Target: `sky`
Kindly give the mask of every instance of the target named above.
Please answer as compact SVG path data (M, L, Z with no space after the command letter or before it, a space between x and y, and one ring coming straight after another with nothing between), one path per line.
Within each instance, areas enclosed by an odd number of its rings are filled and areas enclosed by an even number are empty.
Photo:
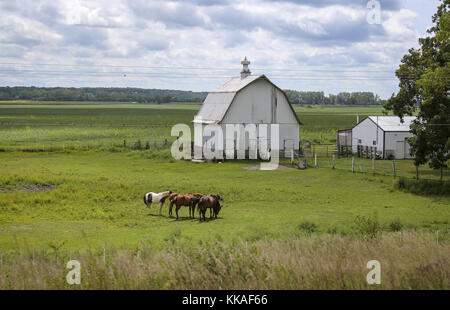
M239 75L242 66L240 62L246 56L250 61L251 74L264 74L281 88L305 91L323 91L327 94L340 92L371 91L386 99L399 90L395 72L403 55L412 47L418 48L418 38L425 36L427 30L432 24L431 18L440 2L436 0L233 0L152 1L146 0L41 0L0 0L0 86L129 87L174 89L198 91L210 91L232 76ZM380 16L379 23L374 22L378 11ZM380 11L376 10L374 2L379 2Z

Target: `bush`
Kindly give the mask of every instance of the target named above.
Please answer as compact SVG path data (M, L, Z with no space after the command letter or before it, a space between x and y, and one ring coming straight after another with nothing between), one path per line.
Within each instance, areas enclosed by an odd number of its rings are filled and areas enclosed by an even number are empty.
M404 225L401 223L399 218L397 218L395 219L389 223L389 227L391 231L396 232L398 232L402 230Z
M439 195L450 196L450 182L443 182L435 180L422 180L408 179L404 177L400 177L395 184L395 188L399 190L410 192L414 194L421 195Z
M307 234L312 234L312 233L317 231L317 225L314 223L307 221L303 221L298 227L299 230L306 233Z
M373 238L377 236L381 231L381 226L377 218L376 213L375 215L371 217L359 216L356 217L354 223L355 221L356 230L359 234Z

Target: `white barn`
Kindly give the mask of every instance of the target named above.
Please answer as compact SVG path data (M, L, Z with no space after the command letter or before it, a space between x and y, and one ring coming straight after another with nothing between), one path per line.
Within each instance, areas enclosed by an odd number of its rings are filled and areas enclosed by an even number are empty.
M352 149L353 153L358 153L358 147L363 148L376 148L376 152L383 158L388 159L386 158L404 159L411 158L410 151L410 146L406 139L414 136L410 131L410 125L417 117L407 116L403 118L403 124L398 116L369 116L356 125L352 129Z
M270 129L270 124L279 124L279 149L288 151L295 150L299 150L299 127L301 123L294 111L285 93L264 75L252 75L248 67L250 63L246 57L241 63L243 66L240 76L234 76L230 80L211 91L206 98L198 113L194 119L194 123L203 125L216 124L221 126L224 134L224 147L227 139L231 137L225 137L226 128L224 127L228 124L239 125L255 124L258 128L260 124L267 124ZM256 142L247 135L245 135L245 149L248 150L250 145ZM234 136L235 146L239 143ZM268 141L268 146L271 143L269 134Z

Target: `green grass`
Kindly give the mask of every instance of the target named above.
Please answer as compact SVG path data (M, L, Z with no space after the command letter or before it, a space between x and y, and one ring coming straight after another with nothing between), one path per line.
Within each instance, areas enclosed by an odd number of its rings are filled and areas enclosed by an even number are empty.
M371 176L326 168L299 170L255 171L241 168L257 163L237 162L195 164L190 162L156 159L148 151L120 153L92 152L66 153L0 153L0 250L9 251L23 247L31 247L51 249L52 244L64 244L63 249L79 249L110 244L135 246L141 241L158 245L179 229L184 237L199 241L211 235L230 241L238 237L252 241L267 238L277 238L302 232L302 223L311 223L307 228L314 227L314 233L324 234L330 231L346 234L357 231L355 220L357 216L372 216L375 211L384 230L388 231L391 222L399 218L406 229L448 230L450 217L450 197L424 197L394 190L393 177ZM142 200L143 194L149 191L163 191L169 189L176 192L218 193L225 198L219 219L203 223L188 218L188 208L181 209L182 221L167 217L167 204L164 209L164 216L149 216ZM37 188L54 185L53 190L28 191L31 184ZM154 205L152 213L157 213Z

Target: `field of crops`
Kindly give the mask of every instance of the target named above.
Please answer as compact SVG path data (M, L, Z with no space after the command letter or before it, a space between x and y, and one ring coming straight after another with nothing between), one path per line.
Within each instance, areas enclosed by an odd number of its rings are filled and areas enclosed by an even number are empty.
M123 145L123 140L128 141L130 146L140 140L145 145L148 140L152 144L159 144L166 139L171 140L170 133L171 126L177 123L190 124L200 105L190 104L175 104L155 105L133 104L81 104L77 103L41 104L32 105L19 102L20 103L0 104L0 150L38 151L69 150L86 150L91 148L109 150L115 150ZM381 113L381 107L325 107L315 106L310 108L304 107L294 107L304 125L301 129L302 141L317 144L334 144L336 140L336 130L353 126L356 121L356 112L360 112L360 119L368 115Z
M413 253L436 253L421 259L411 259L404 269L392 274L392 280L383 288L449 288L449 281L448 252L449 243L450 197L416 195L398 190L394 185L396 180L390 175L363 173L372 163L359 162L353 174L347 158L336 160L337 169L331 170L331 157L320 157L317 169L264 171L244 169L259 164L253 161L232 161L200 164L172 160L168 147L151 144L149 149L135 150L132 146L138 141L160 141L170 138L170 125L177 123L190 123L199 105L135 105L119 104L83 105L77 104L43 105L0 105L0 213L0 288L7 288L39 288L66 288L57 278L64 271L62 259L75 258L92 262L89 282L101 281L93 288L221 288L213 285L220 276L224 287L264 288L268 277L273 288L365 288L358 275L358 266L348 271L349 280L344 283L317 281L312 275L325 276L326 272L312 268L308 274L303 274L291 258L305 252L305 264L323 256L353 264L355 256L343 254L348 246L358 253L357 262L372 259L382 243L389 266L400 264L396 259L406 255L413 258ZM181 220L167 216L167 204L159 217L155 205L150 216L142 201L143 194L149 191L163 191L169 189L176 192L218 193L224 197L223 207L218 219L204 222L188 218L188 208L181 209ZM356 120L355 112L360 111L360 117L378 112L380 108L295 107L304 126L301 130L301 137L332 144L337 128L351 127ZM171 266L147 264L156 257L165 257L172 262L185 259L189 262L208 250L208 242L220 242L216 246L226 249L237 248L228 267L222 266L226 261L218 252L210 252L211 260L198 261L198 271L206 269L204 286L196 277L180 279L173 275ZM143 281L132 269L150 268L154 273ZM251 285L233 281L225 276L239 269L241 273L232 279L243 281L253 274ZM429 269L434 278L414 284L410 281L424 276ZM412 166L411 161L398 162L399 172ZM390 161L377 161L377 169L389 169ZM126 279L113 278L126 271L130 274ZM293 269L300 278L286 277ZM274 255L281 249L286 249L286 256ZM35 274L34 281L24 282L27 276ZM421 166L421 171L434 175L433 171ZM222 267L216 274L211 264ZM143 260L133 261L139 251ZM278 269L281 261L287 270ZM264 265L267 272L257 271ZM308 158L309 167L315 164ZM122 147L126 138L127 148Z

